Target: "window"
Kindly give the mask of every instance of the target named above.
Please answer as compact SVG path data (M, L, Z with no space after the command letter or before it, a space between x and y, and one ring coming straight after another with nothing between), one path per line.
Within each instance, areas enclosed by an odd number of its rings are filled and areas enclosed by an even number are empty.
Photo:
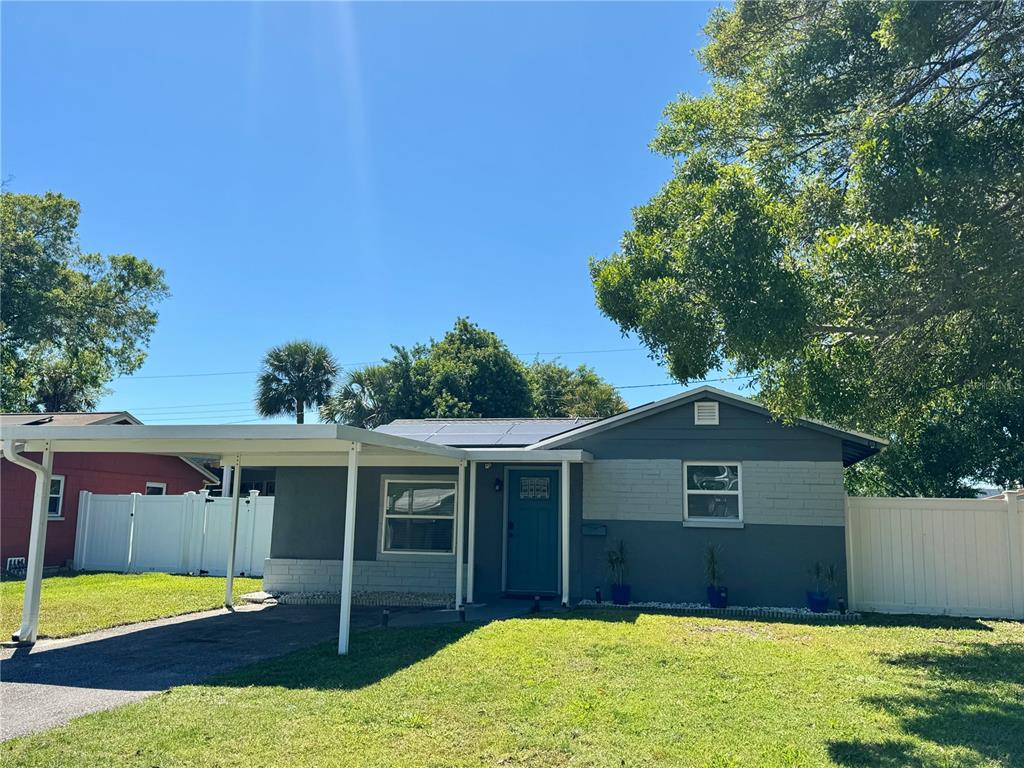
M147 482L145 488L145 495L149 496L166 495L166 483L160 482Z
M63 517L62 512L62 502L65 477L58 475L51 475L48 503L48 518L55 519L60 519Z
M684 465L685 492L684 497L684 519L688 521L702 522L742 522L741 479L740 463L686 463Z
M520 499L539 499L546 500L550 498L550 477L539 477L521 476L519 494Z
M397 480L386 479L384 491L383 537L382 552L440 554L451 554L454 550L456 482L451 480Z

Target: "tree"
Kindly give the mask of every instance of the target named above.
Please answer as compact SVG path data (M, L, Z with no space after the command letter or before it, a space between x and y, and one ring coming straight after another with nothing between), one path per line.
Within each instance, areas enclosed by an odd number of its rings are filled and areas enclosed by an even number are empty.
M637 208L618 253L590 265L598 306L627 332L635 332L683 383L724 365L755 376L762 402L786 420L804 414L893 437L894 446L850 476L852 489L870 475L873 490L889 493L934 489L964 492L973 480L996 480L995 465L1010 483L1024 480L1024 464L1006 462L1024 437L1006 414L993 416L992 407L1024 384L1024 42L1024 5L1020 1L965 3L759 3L740 0L731 10L713 11L700 59L712 78L711 93L670 103L652 148L676 161L674 175L647 204ZM969 452L936 452L953 409L963 422L984 430Z
M393 356L353 372L319 409L322 420L372 428L399 418L461 417L599 416L624 410L625 404L612 387L584 365L573 371L557 363L535 363L525 366L496 335L461 317L442 339L408 348L392 345Z
M592 369L583 364L573 370L554 361L544 362L536 360L527 369L527 377L530 385L532 401L532 415L536 417L607 417L626 410L628 406L612 385L605 381Z
M51 192L41 196L0 192L0 364L3 378L0 403L6 411L65 410L88 410L94 408L106 385L114 376L131 374L144 363L147 346L158 316L153 306L168 295L163 271L144 260L128 254L108 255L81 252L77 234L80 205L75 201Z
M428 347L414 352L411 373L413 387L422 401L421 411L431 417L505 417L529 414L531 406L530 390L524 365L494 333L483 329L465 318L458 318L453 328L439 341L432 341Z
M271 417L285 413L296 415L296 424L304 424L305 406L323 404L328 397L338 372L337 364L327 348L307 340L298 340L271 348L264 357L262 370L257 381L256 411L262 416Z

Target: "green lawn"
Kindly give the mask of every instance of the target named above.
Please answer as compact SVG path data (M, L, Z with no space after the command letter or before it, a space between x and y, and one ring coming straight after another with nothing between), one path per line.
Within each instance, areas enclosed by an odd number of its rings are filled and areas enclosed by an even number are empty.
M410 629L375 629L355 634L351 656L338 658L331 643L224 676L203 685L183 687L120 709L81 718L60 729L5 743L0 749L4 765L73 766L482 766L1024 766L1024 623L904 620L837 627L674 617L648 614L576 611L567 618L529 618L477 627L453 625Z
M129 574L97 573L44 577L41 592L40 636L62 637L119 625L215 608L223 604L225 578L178 576L157 573ZM24 581L0 582L0 627L6 640L20 625L24 588ZM261 589L261 579L235 578L233 591L237 602L241 594Z

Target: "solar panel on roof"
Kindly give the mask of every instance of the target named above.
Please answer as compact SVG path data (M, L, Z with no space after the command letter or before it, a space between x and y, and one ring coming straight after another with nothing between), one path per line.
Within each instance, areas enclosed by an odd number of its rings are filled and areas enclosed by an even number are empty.
M416 439L431 443L453 446L478 447L494 446L515 447L525 446L591 421L587 419L520 420L512 419L448 420L439 419L435 420L400 420L377 428L383 433Z

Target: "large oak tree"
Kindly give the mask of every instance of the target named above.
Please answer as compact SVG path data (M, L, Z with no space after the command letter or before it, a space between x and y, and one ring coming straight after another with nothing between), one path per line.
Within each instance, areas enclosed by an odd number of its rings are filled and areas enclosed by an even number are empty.
M699 378L722 365L754 376L763 402L787 419L803 413L893 437L894 445L851 477L853 490L907 494L968 494L972 482L1020 483L1024 476L1024 394L1024 7L1022 3L741 2L712 13L700 59L712 79L709 94L683 97L669 105L652 147L675 161L673 176L650 201L634 210L634 227L624 235L618 254L591 264L598 305L626 331L636 333L682 382Z

